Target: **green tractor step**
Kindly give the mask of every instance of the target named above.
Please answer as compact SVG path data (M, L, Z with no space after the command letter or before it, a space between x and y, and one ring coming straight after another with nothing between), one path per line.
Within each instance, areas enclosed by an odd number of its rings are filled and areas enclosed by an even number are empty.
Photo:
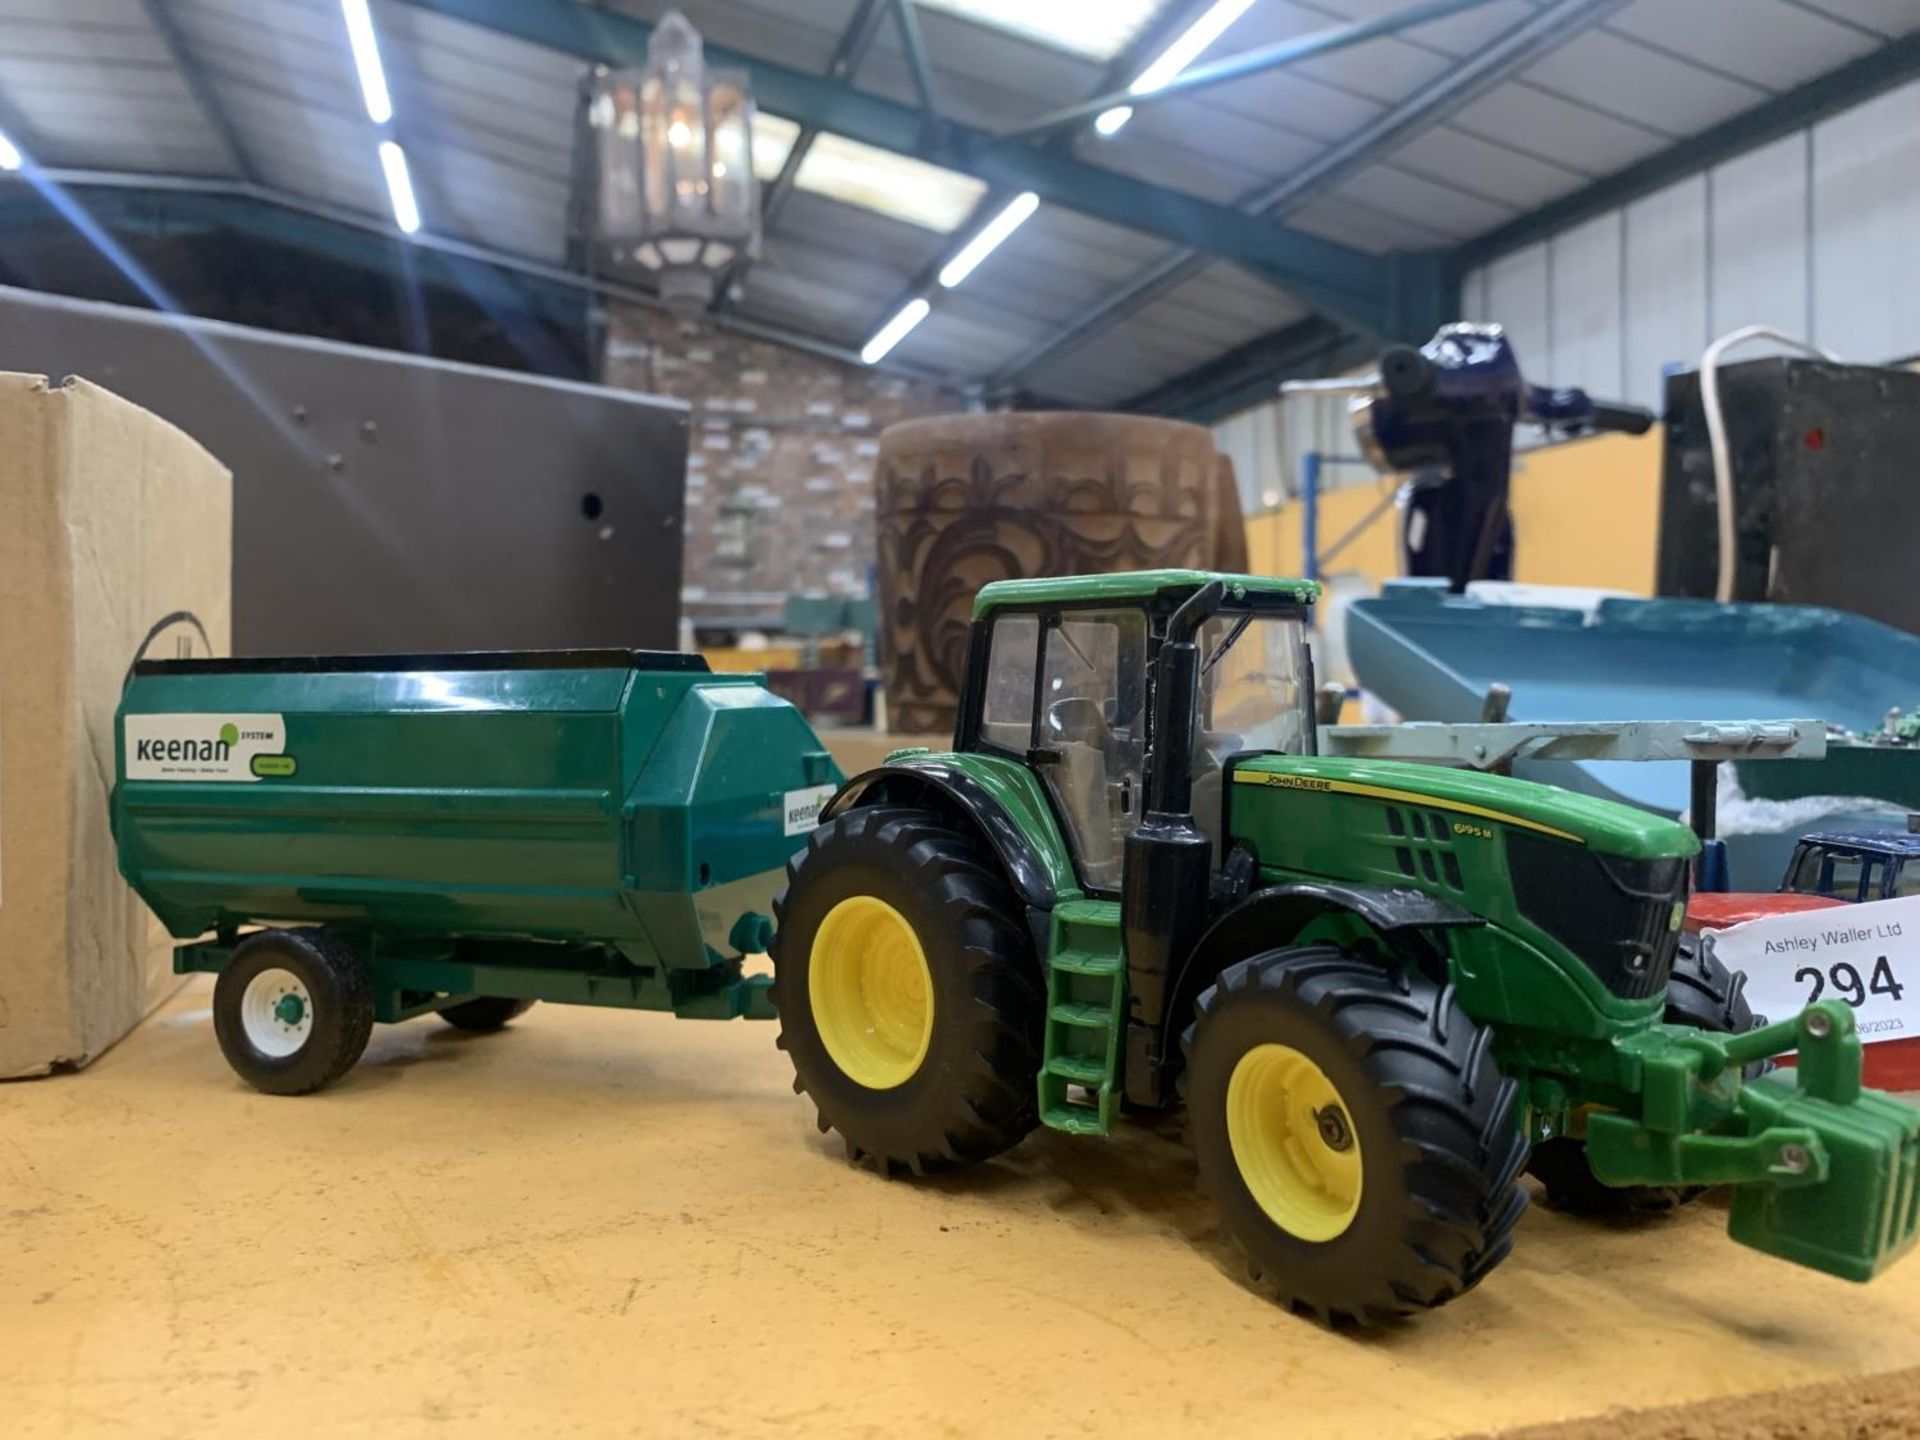
M1048 965L1048 1002L1043 1062L1038 1079L1039 1112L1044 1125L1067 1133L1106 1135L1118 1117L1121 1097L1119 1037L1124 1033L1126 979L1121 950L1119 905L1100 901L1069 901L1056 908L1053 919L1055 943Z

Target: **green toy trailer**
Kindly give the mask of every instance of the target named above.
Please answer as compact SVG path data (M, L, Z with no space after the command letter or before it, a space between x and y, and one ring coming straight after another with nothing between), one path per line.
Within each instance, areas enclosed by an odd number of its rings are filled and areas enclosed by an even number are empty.
M1509 778L1403 763L1317 756L1304 625L1316 591L1305 582L1158 571L990 585L979 594L953 752L904 751L843 785L804 720L746 677L713 677L692 657L626 654L142 663L123 703L114 812L123 872L179 939L178 968L217 971L215 1026L234 1067L264 1090L318 1089L353 1063L372 1023L436 1010L453 1023L493 1027L536 998L777 1019L797 1080L857 1161L917 1173L995 1155L1041 1124L1078 1135L1107 1133L1122 1108L1184 1105L1202 1179L1266 1291L1321 1318L1372 1322L1447 1302L1508 1254L1530 1164L1560 1204L1671 1206L1713 1183L1735 1185L1730 1233L1762 1251L1864 1281L1909 1247L1920 1224L1920 1112L1863 1089L1851 1011L1834 1001L1758 1029L1735 977L1680 942L1692 832L1636 810ZM1797 1083L1751 1076L1767 1056L1799 1047ZM771 941L772 993L739 962Z
M224 1053L243 1078L273 1094L310 1092L337 1079L364 1050L372 1024L434 1011L461 1028L495 1030L538 999L657 1010L698 1018L771 1017L766 978L742 975L742 955L764 951L782 867L842 777L802 716L746 676L714 676L697 656L618 651L138 663L121 704L113 817L122 873L177 938L176 970L218 972L213 1018Z

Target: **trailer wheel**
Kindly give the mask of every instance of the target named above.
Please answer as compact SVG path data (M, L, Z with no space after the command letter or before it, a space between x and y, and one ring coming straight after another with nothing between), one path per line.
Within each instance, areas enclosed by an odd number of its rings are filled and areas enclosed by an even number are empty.
M1667 1213L1705 1193L1709 1187L1661 1185L1607 1186L1593 1174L1581 1139L1560 1136L1535 1146L1529 1170L1542 1182L1548 1204L1567 1213L1593 1216L1654 1215ZM1717 1033L1739 1034L1766 1024L1766 1017L1755 1015L1745 995L1746 973L1730 971L1693 935L1683 935L1679 943L1668 985L1663 1019L1667 1024L1686 1025ZM1770 1068L1770 1062L1761 1061L1746 1067L1746 1078L1755 1078Z
M890 806L856 809L821 826L788 868L788 889L776 902L773 996L782 1026L778 1042L796 1068L795 1088L813 1097L821 1130L839 1130L851 1159L886 1173L901 1165L916 1174L989 1157L1012 1146L1035 1126L1044 1003L1037 967L1016 900L988 853L931 811Z
M367 1045L373 1022L371 983L365 963L344 940L324 929L264 930L243 939L221 970L215 988L213 1014L216 1037L229 1064L248 1083L269 1094L298 1095L318 1090L334 1082L356 1062Z
M461 1030L476 1033L494 1033L529 1010L537 1002L531 999L483 996L445 1007L438 1012L441 1019Z
M1184 1036L1190 1136L1201 1176L1228 1233L1244 1251L1253 1283L1272 1298L1327 1323L1375 1324L1445 1303L1470 1289L1507 1255L1527 1198L1518 1181L1528 1152L1515 1112L1518 1087L1500 1074L1489 1052L1490 1032L1470 1021L1452 992L1413 972L1390 972L1332 945L1277 949L1228 967L1196 1003L1195 1020Z

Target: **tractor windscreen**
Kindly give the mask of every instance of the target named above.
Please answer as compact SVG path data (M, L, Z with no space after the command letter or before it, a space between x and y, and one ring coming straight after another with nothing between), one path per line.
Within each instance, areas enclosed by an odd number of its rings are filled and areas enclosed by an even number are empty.
M1198 689L1192 773L1196 824L1218 844L1222 769L1228 757L1258 750L1302 754L1308 749L1308 670L1304 624L1298 616L1226 610L1209 619L1200 631L1201 672Z

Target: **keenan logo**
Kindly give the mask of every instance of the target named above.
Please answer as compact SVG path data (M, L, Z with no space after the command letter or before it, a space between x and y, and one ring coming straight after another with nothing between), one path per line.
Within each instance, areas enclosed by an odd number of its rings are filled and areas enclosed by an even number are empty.
M223 726L218 739L198 740L187 738L142 738L135 743L135 759L141 761L158 761L212 763L225 763L231 758L232 750L238 739L238 728L230 723Z
M235 748L244 739L259 741L275 741L278 737L268 730L243 730L230 720L221 726L215 739L199 739L188 737L144 737L135 741L135 759L142 761L162 761L224 764L231 759Z
M295 768L291 757L285 755L285 717L277 714L216 714L143 713L124 716L125 778L133 780L179 781L250 781L291 776Z

